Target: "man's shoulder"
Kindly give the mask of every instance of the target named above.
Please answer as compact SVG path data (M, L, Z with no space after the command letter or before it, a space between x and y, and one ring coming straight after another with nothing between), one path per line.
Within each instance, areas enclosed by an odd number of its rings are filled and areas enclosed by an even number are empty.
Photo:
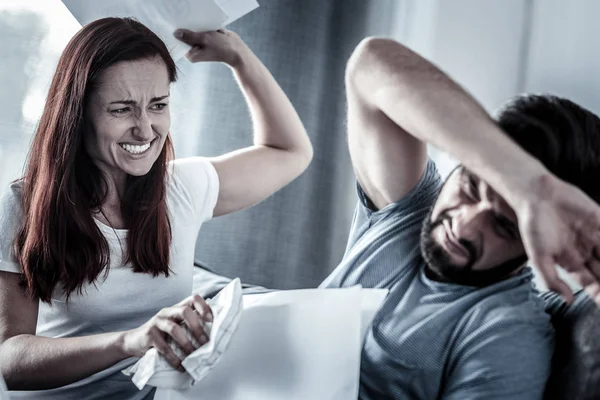
M512 294L507 290L490 295L475 304L462 316L450 348L450 366L446 378L447 384L443 398L540 398L549 374L555 341L555 334L548 314L544 312L543 305L533 297L528 299ZM532 290L532 296L536 296L535 291Z
M515 338L510 338L511 332L521 332L523 339L537 340L541 338L552 338L554 334L551 317L545 310L545 304L528 279L514 286L507 286L499 290L492 291L473 304L461 319L461 325L465 334L474 334L485 336L506 337L512 340Z
M359 200L359 204L374 215L381 214L393 215L398 213L403 214L410 213L414 208L429 207L437 195L442 185L442 181L434 161L429 158L426 167L421 177L412 189L396 201L389 204L382 208L377 209L357 180L357 192Z

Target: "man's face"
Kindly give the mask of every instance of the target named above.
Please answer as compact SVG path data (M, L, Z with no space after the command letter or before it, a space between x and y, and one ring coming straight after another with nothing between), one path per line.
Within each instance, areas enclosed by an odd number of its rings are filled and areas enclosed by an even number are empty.
M421 234L421 249L430 273L441 280L473 286L485 286L503 279L521 267L526 260L525 252L520 236L515 213L507 203L484 182L463 167L459 167L450 174L429 214L424 222Z

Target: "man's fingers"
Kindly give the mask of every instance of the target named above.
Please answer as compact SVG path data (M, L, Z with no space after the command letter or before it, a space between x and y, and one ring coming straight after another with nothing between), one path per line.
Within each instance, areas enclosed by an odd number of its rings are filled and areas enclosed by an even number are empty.
M600 283L600 232L596 236L597 241L591 250L589 257L587 261L589 265L590 270Z
M600 284L596 283L593 284L585 287L585 290L587 294L591 297L598 306L600 306Z
M558 275L555 264L551 258L537 259L532 258L532 261L537 268L549 289L560 294L567 303L571 304L573 300L573 295L570 288Z
M583 287L590 287L595 284L597 284L597 280L596 279L592 274L591 272L586 269L580 269L582 270L575 271L570 273L573 278Z
M562 279L558 278L559 279L553 282L554 283L547 282L548 288L553 291L559 294L564 300L567 304L571 304L574 300L572 290Z
M599 259L594 256L587 261L585 265L587 270L588 270L595 280L596 282L600 282L600 259Z

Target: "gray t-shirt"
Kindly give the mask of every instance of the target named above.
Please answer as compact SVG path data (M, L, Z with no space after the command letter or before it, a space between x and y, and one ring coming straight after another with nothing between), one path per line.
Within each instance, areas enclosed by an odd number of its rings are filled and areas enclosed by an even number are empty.
M532 273L529 267L509 279L481 288L432 281L425 274L419 244L422 222L443 184L431 159L423 176L414 189L398 202L376 211L359 186L359 203L356 209L345 255L341 263L320 287L346 287L358 284L370 288L388 288L390 292L367 334L362 354L360 392L360 399L454 399L458 400L481 399L541 399L549 372L554 342L554 334L549 315L544 312L544 305L532 283Z

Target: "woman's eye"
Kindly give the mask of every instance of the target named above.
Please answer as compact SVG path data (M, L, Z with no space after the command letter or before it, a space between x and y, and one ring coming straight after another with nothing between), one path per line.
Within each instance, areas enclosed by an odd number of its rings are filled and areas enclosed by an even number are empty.
M121 115L126 113L130 111L130 108L128 107L124 108L123 108L112 110L111 113L117 115Z
M166 103L158 103L151 106L151 109L158 111L162 111L167 105Z

